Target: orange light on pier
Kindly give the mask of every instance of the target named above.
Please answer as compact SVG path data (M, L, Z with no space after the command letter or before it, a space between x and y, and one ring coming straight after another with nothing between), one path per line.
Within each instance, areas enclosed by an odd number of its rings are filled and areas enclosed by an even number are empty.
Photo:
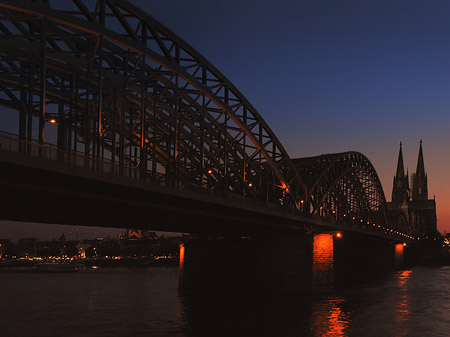
M183 243L182 243L178 246L180 247L179 256L179 267L181 268L183 267L184 259L185 248Z
M402 243L397 243L399 244L395 244L395 267L400 268L402 268L404 265L404 247L406 244L407 243L400 244Z
M333 266L334 262L333 253L333 234L315 234L313 240L313 271L312 269L313 292L320 292L328 289L329 290L333 288L334 281L333 276Z

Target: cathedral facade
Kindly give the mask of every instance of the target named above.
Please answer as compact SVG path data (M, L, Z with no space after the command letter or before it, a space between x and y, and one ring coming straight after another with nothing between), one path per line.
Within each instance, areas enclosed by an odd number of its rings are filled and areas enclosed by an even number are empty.
M405 173L401 142L396 173L394 177L392 195L392 201L387 203L388 211L391 223L396 224L403 231L419 237L434 237L439 235L437 228L436 205L435 199L428 199L427 175L425 169L422 145L422 141L420 141L419 153L416 172L411 175L411 180L409 177L409 171Z

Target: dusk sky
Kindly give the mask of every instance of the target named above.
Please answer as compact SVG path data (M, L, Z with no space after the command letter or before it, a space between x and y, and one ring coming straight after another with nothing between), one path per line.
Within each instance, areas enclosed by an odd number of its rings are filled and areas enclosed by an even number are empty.
M222 1L200 0L192 1L170 0L161 2L135 1L135 3L178 34L214 64L254 105L284 145L291 157L300 157L353 150L361 152L371 160L381 179L387 200L391 201L392 183L396 168L400 140L402 141L405 164L411 174L416 170L419 142L422 138L428 182L429 199L436 195L438 230L450 232L450 180L448 174L450 163L450 115L450 1L382 1L311 1L240 1L234 0Z
M213 64L248 98L271 127L292 157L300 157L353 150L365 154L375 167L381 179L387 200L391 200L392 182L397 162L399 142L403 142L404 160L410 174L416 171L419 142L422 138L428 182L429 199L436 195L438 230L450 232L450 182L448 171L450 164L449 132L450 87L450 1L389 0L356 1L302 1L174 0L158 1L134 0L133 2L164 24L195 48Z

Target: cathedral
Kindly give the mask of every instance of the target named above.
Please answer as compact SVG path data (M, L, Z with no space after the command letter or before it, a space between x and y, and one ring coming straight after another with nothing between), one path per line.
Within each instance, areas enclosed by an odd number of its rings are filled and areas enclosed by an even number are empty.
M437 228L436 205L435 199L428 199L427 176L425 169L421 139L420 143L418 159L416 172L411 175L411 179L409 179L409 172L405 173L402 150L402 142L400 145L396 174L394 177L392 195L392 201L387 203L389 216L392 223L397 223L398 227L404 231L422 237L433 237L439 235Z

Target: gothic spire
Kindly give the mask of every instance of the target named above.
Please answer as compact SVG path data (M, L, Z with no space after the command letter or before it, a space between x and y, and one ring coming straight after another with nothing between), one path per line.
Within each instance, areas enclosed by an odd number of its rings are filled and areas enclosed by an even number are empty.
M405 175L403 158L402 149L402 142L400 142L400 148L399 152L397 168L396 175L397 178L403 178Z
M425 173L424 162L422 146L422 140L420 140L420 145L418 158L416 174L417 177L425 177Z
M422 145L422 140L420 140L419 154L418 156L417 169L415 175L413 175L412 180L413 184L412 189L412 200L424 200L428 199L427 182L427 177L425 172Z
M392 201L400 204L404 202L409 200L408 189L409 191L408 176L405 176L404 164L402 150L402 144L400 141L400 147L396 175L394 176L392 196Z

